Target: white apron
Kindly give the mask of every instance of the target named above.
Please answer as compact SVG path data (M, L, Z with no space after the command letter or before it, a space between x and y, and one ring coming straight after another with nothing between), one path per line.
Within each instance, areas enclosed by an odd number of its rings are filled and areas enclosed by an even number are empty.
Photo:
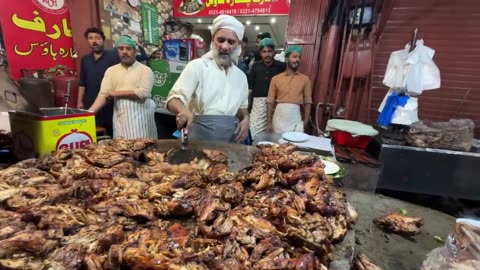
M113 125L113 138L122 137L128 139L147 138L156 139L158 138L154 115L155 113L155 104L152 99L148 99L144 102L122 98L115 98L114 106Z
M250 115L250 128L252 139L255 140L256 136L257 135L261 133L266 131L267 123L267 106L266 102L267 98L259 97L253 99L252 108Z
M274 133L281 134L287 132L303 132L304 130L303 126L303 122L301 118L300 106L296 104L282 103L276 104L276 107L273 116L272 122Z

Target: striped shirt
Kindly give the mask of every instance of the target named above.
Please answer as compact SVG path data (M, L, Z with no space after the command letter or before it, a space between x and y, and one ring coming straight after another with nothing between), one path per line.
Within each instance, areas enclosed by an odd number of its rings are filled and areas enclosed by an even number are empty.
M133 90L140 100L128 98L115 97L114 103L113 132L113 137L122 137L126 139L147 138L157 138L157 132L154 118L155 108L155 103L151 98L151 94L154 78L152 70L148 67L136 61L132 66L125 68L120 64L110 67L105 73L99 94L105 94L111 91Z

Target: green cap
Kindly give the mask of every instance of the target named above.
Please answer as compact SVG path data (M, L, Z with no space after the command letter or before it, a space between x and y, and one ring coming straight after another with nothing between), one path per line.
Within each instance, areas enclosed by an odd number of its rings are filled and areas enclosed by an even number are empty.
M301 47L297 45L291 45L293 46L289 46L285 51L285 57L288 57L290 53L295 52L301 53L300 54L300 56L303 52L303 51L302 47Z
M261 40L259 44L259 48L260 50L267 46L273 48L274 50L275 46L273 40L270 38L265 38Z
M136 47L136 43L129 37L125 36L120 36L120 37L116 42L116 46L118 47L120 45L126 45L131 47L134 48Z

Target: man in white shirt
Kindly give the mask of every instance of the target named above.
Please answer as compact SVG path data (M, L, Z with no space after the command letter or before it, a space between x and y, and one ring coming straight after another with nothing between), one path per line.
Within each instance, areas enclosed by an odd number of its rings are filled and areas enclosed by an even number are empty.
M244 30L243 24L233 17L226 15L220 15L213 21L212 30L212 50L200 58L192 61L187 65L169 94L167 101L167 108L176 114L177 125L179 129L186 126L190 138L196 140L209 140L227 142L243 142L248 135L249 122L248 113L248 82L246 76L234 63L238 58L241 52L240 42L243 38Z
M114 98L113 137L122 137L126 139L149 138L157 139L157 132L154 118L155 104L151 98L151 94L154 78L152 70L148 67L136 61L135 54L136 43L130 38L122 35L117 41L116 45L121 63L113 66L107 69L102 81L100 91L94 103L89 110L96 112L104 106L108 98Z

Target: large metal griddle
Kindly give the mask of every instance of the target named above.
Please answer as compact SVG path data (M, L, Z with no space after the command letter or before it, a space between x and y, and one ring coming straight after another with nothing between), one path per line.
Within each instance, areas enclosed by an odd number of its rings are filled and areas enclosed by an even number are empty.
M355 252L363 252L385 269L404 270L419 269L427 254L433 249L441 245L433 236L439 236L445 239L452 230L455 222L454 218L440 212L413 204L376 194L352 190L340 189L346 193L348 201L356 208L359 214L359 221L340 244L336 244L335 261L331 263L330 269L341 270L349 270L351 266L350 262ZM423 217L425 224L420 234L410 237L403 237L398 235L386 233L374 226L372 219L392 211L398 211L402 209L407 210L409 215ZM207 149L223 150L228 156L229 167L234 173L252 164L252 154L258 151L256 147L237 144L230 144L202 141L191 141L189 147L196 150ZM180 140L160 140L153 148L160 152L165 152L172 148L180 146ZM349 173L354 174L355 170L351 169Z

